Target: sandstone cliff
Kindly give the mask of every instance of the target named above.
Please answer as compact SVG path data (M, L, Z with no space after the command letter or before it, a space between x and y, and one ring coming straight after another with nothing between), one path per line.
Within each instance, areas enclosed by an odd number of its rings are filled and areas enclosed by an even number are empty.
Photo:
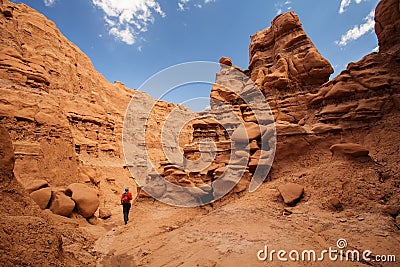
M1 7L0 80L1 99L0 110L1 121L11 133L16 155L15 173L17 178L25 187L34 178L46 179L56 186L65 186L72 182L84 182L89 179L99 179L101 174L87 175L94 172L98 161L103 159L110 163L107 169L119 164L122 168L121 148L118 142L121 131L123 114L132 94L129 90L120 83L110 84L95 70L87 56L61 34L53 23L37 12L22 4L16 5L5 0ZM128 176L122 171L104 170L104 176L113 172L117 175Z
M329 76L333 71L331 66L318 52L304 32L297 16L292 12L280 15L272 21L272 26L251 36L249 70L244 72L260 87L272 110L264 110L265 113L271 112L274 116L277 135L276 151L270 179L287 176L291 172L291 181L308 186L312 192L315 201L320 201L322 206L330 205L329 197L334 196L347 202L348 207L357 207L380 212L392 208L400 197L397 185L399 166L398 154L399 148L398 122L400 83L399 47L395 33L398 29L399 14L398 1L390 0L380 2L376 10L376 30L381 47L378 53L369 54L358 62L349 64L346 70L330 81ZM227 87L214 85L211 94L212 101L223 101L246 123L264 124L254 119L254 108L250 109L241 96L231 92L237 82L232 79ZM261 139L255 139L249 157L248 170L254 170L253 163L261 161L260 153ZM228 58L221 58L221 63L229 62L216 77L227 75L226 69L238 70ZM219 133L218 127L208 123L209 132ZM365 185L369 183L375 184L376 179L381 183L372 188ZM226 138L226 134L220 132L214 139ZM195 124L193 128L205 128L199 124ZM224 161L216 160L216 166ZM320 188L325 182L330 185ZM332 181L332 176L339 177Z
M14 172L17 178L25 188L35 179L45 179L55 190L64 188L72 183L86 183L98 190L102 205L113 204L122 187L130 186L134 192L136 186L125 164L122 148L122 124L127 107L135 91L130 90L119 82L111 84L99 73L94 68L88 57L76 46L64 37L53 23L34 10L23 4L14 4L8 1L2 1L0 8L0 116L0 120L10 133L15 148L16 160ZM149 119L147 132L149 156L151 160L158 162L164 158L161 151L160 135L160 122L175 106L158 100ZM140 98L137 105L140 110Z

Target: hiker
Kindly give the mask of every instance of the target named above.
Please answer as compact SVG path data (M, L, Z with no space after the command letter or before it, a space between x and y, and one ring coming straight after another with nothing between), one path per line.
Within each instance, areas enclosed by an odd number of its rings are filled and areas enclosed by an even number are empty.
M121 197L121 204L123 207L123 209L124 221L126 225L129 219L129 212L131 207L132 193L130 192L128 187L126 187L124 192Z

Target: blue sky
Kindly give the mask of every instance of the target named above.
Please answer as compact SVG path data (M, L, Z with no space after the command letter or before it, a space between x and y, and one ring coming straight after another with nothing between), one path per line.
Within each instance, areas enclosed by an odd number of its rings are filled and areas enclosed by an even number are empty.
M155 73L173 65L190 61L218 61L221 56L229 56L234 64L246 70L249 61L248 54L250 35L269 26L272 20L277 14L292 10L298 14L306 32L322 55L331 63L335 70L331 78L335 77L349 62L357 61L367 54L377 49L377 40L373 28L373 11L377 4L378 0L286 0L282 1L264 0L239 1L227 0L23 0L15 0L14 2L22 2L34 8L54 22L62 33L88 55L97 70L111 82L120 81L130 88L137 88ZM198 97L208 98L210 87L203 84L190 87L185 86L164 98L169 101L179 103ZM201 109L198 103L192 109Z

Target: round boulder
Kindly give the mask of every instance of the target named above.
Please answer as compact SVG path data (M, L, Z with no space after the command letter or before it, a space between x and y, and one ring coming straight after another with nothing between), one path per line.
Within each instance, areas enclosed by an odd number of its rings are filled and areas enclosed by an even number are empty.
M48 205L51 198L52 191L50 187L46 187L35 191L30 194L30 196L38 205L42 210L46 209L46 208Z
M59 191L53 193L50 208L51 211L55 214L67 217L70 217L72 213L75 206L75 202L69 197L64 194L63 192Z
M87 185L79 183L73 183L67 187L65 193L67 196L71 196L72 199L76 204L79 214L86 218L93 216L99 206L99 199L96 190L87 186Z

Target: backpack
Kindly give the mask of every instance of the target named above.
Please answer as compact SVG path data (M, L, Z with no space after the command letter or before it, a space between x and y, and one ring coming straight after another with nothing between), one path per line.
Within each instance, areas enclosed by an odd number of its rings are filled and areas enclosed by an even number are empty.
M122 203L130 203L129 195L128 192L125 192L122 199Z

